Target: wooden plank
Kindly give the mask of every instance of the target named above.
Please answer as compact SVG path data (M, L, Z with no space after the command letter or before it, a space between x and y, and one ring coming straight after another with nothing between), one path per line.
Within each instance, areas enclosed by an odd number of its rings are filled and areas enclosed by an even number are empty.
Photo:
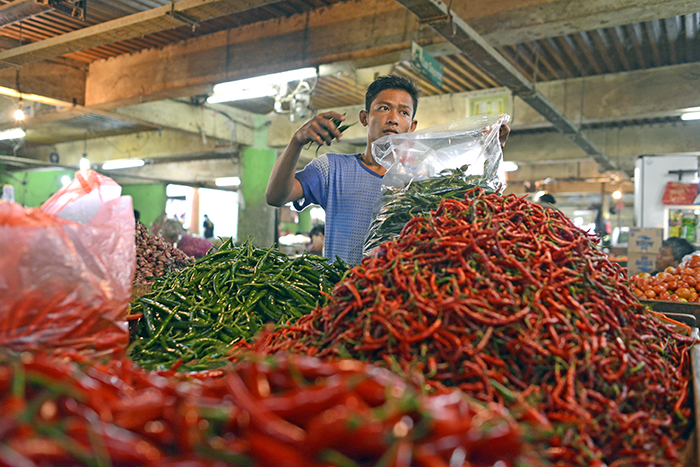
M700 304L695 303L655 300L641 300L639 301L654 311L662 313L693 315L700 323Z

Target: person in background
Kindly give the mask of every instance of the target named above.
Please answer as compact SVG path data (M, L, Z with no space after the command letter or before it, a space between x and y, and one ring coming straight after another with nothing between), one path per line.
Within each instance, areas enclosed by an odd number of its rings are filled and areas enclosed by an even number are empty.
M204 230L204 238L208 239L212 239L214 236L214 225L213 223L205 213L204 218L203 226Z
M177 247L180 240L185 231L180 222L175 219L168 219L166 218L158 232L161 237L167 242Z
M359 113L359 121L367 130L367 144L364 152L355 154L323 154L312 161L301 171L295 172L303 146L311 143L330 145L333 139L342 140L342 135L333 120L343 123L345 116L332 110L314 116L295 132L290 142L277 160L271 172L266 192L266 200L269 205L280 207L293 200L296 209L300 211L310 204L319 204L326 212L326 224L324 246L325 257L332 258L338 256L350 265L355 265L361 262L363 254L363 244L372 219L372 209L381 196L382 178L386 171L372 156L372 143L383 136L411 132L417 128L417 120L414 119L418 103L419 89L412 80L398 75L388 75L377 78L366 90L364 107ZM504 144L510 130L507 125L501 128L501 144Z
M669 237L668 239L664 240L655 260L655 270L652 274L653 276L669 267L677 267L685 256L695 251L696 250L695 246L685 239L678 237Z
M162 230L167 220L168 220L167 215L164 211L158 216L154 220L151 225L151 234L157 236L162 236Z
M311 245L309 251L310 254L318 255L323 257L323 251L325 236L325 226L321 224L315 226L310 230L309 234L311 241Z
M204 256L213 248L213 244L209 239L192 236L183 228L181 223L175 219L167 219L159 233L163 239L188 255L198 259Z
M557 209L555 205L556 201L553 195L546 193L545 193L538 197L536 201L536 203L546 208Z

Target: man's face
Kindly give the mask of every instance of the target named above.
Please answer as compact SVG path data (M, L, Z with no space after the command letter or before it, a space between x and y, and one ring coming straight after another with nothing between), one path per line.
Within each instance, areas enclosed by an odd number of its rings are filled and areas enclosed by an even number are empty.
M667 246L663 246L659 251L656 258L655 263L655 267L657 271L662 271L669 267L674 267L678 265L678 261L676 261L671 247Z
M388 134L400 134L409 132L415 130L417 123L413 118L413 101L410 95L406 91L395 89L387 89L379 93L371 104L369 112L362 110L360 113L360 120L364 126L368 126L368 142L370 143Z
M323 251L324 243L324 235L323 235L319 233L312 236L311 237L312 244L313 246L313 250L319 252Z

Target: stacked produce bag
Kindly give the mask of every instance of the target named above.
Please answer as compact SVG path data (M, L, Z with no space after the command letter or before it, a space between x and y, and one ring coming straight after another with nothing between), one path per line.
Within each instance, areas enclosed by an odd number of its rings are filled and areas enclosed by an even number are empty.
M420 131L383 137L372 144L373 158L387 170L382 180L381 197L374 209L373 218L364 246L364 254L369 254L383 242L396 237L411 217L427 214L438 205L442 198L463 199L466 191L475 185L493 192L506 188L503 173L498 170L502 160L502 150L499 139L499 129L509 121L509 115L479 115Z
M0 201L0 321L0 348L17 350L45 350L50 351L75 350L100 356L122 355L128 343L128 330L125 320L135 267L133 206L130 196L121 196L121 187L112 180L91 170L77 171L72 182L57 192L39 208L24 208L18 204L4 200Z

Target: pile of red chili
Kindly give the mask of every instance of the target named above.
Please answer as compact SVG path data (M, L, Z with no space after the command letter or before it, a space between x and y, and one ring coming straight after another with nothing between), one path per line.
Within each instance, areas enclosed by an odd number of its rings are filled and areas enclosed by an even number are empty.
M189 376L173 371L154 373L137 368L128 360L112 360L104 364L82 364L25 353L20 358L0 356L0 465L174 466L187 467L234 465L244 467L322 467L407 466L428 467L454 465L481 467L496 465L512 466L525 459L519 425L500 407L487 407L466 399L460 391L439 395L421 395L420 389L386 370L355 361L324 363L312 357L279 356L272 359L254 355L232 367ZM528 455L529 465L538 466L536 458Z
M592 238L556 210L546 209L514 195L503 196L474 189L463 200L444 200L430 216L412 218L397 239L382 244L376 254L366 258L335 287L330 304L271 334L261 346L272 352L284 350L326 358L351 356L370 362L381 362L403 373L421 373L432 388L458 387L478 399L507 405L524 420L544 414L553 427L542 453L557 466L680 465L679 456L688 427L689 348L693 340L673 323L665 324L644 310L629 288L626 273L597 250Z

